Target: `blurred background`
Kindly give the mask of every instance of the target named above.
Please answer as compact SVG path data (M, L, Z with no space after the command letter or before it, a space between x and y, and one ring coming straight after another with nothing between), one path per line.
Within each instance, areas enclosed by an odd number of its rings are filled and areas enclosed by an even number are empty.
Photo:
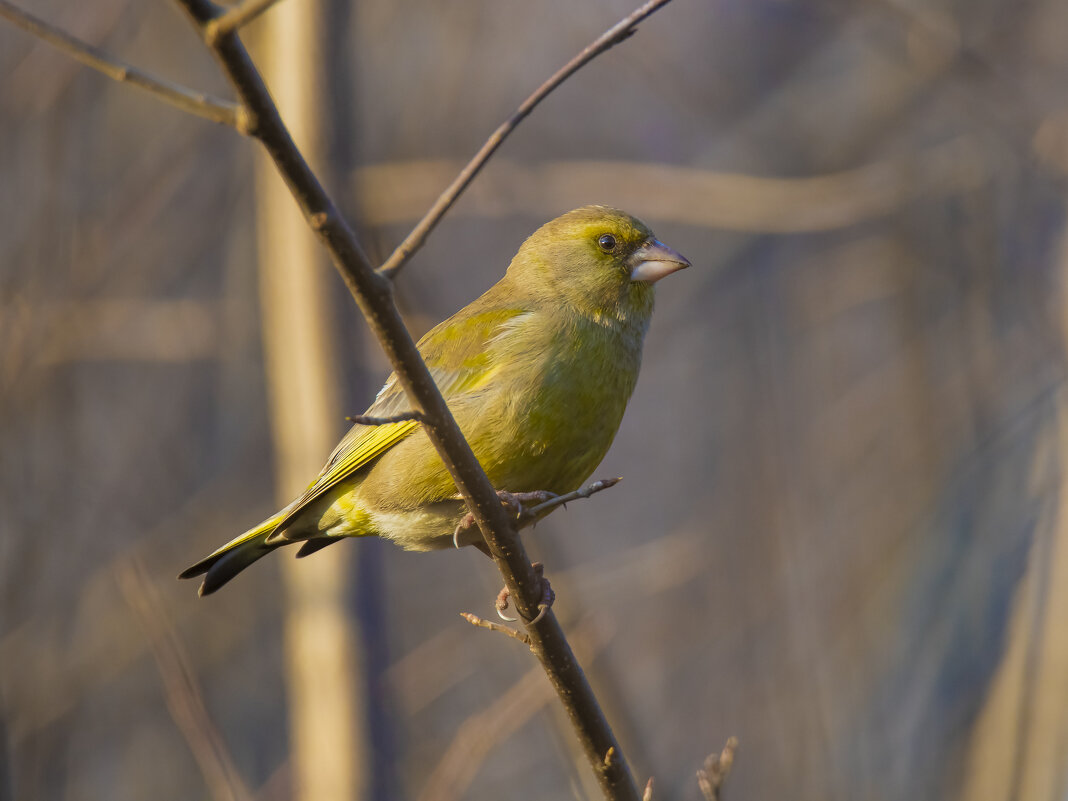
M641 217L695 266L661 283L641 377L614 447L594 477L625 476L620 487L557 512L524 537L559 592L556 606L640 780L655 774L658 798L698 799L694 770L732 734L742 741L726 798L1054 800L1068 793L1068 532L1060 457L1067 454L1063 272L1068 264L1068 3L1051 0L676 0L550 96L519 129L399 278L398 300L416 336L475 297L499 277L521 241L541 223L585 202L617 205ZM319 469L346 423L367 406L389 371L342 284L312 245L253 143L86 69L7 24L0 27L0 799L595 799L596 788L534 660L518 642L468 626L460 611L490 616L500 576L474 549L414 555L377 541L348 542L298 563L279 553L206 600L176 573L268 514ZM385 258L489 132L552 71L633 8L626 0L461 3L285 0L247 32L285 114L377 261ZM172 3L21 1L24 8L136 65L221 97L231 96L217 67ZM312 793L316 775L335 783Z

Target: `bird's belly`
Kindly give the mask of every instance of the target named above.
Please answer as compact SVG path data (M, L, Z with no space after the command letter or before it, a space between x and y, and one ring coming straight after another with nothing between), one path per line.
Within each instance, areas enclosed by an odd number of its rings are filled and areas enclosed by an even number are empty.
M408 550L428 550L452 546L452 534L464 511L462 501L449 499L406 508L392 504L380 504L368 498L361 481L342 483L308 505L290 528L295 538L320 536L337 537L380 536L394 541Z
M379 536L389 539L407 550L425 551L439 549L453 546L453 533L463 513L463 502L450 500L426 505L412 510L381 510L370 513Z

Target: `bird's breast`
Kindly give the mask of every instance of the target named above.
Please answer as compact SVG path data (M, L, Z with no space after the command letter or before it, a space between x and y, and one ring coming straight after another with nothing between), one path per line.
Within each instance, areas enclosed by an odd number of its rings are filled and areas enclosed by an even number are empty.
M513 334L513 341L502 341L500 396L488 396L472 445L495 486L513 491L544 490L561 493L574 490L591 474L610 447L637 379L640 362L642 331L634 332L579 317L564 325L538 327L539 320L532 318Z

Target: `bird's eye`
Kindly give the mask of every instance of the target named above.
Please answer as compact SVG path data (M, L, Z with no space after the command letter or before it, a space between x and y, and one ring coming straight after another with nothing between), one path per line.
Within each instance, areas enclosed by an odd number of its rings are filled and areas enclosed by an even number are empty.
M598 242L599 247L606 252L612 251L616 245L616 238L610 234L604 234L599 237Z

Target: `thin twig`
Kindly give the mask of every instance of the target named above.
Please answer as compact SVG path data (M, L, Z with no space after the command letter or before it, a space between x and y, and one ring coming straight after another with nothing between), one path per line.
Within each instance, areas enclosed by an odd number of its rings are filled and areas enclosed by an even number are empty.
M207 24L204 28L205 41L211 46L219 36L234 32L252 21L280 0L243 0L245 1L229 9L223 14Z
M719 754L713 753L706 758L703 768L697 771L697 781L706 801L721 801L723 786L731 770L738 745L738 739L733 736L729 737L723 750Z
M535 90L506 121L497 128L424 216L381 266L378 272L392 279L422 245L429 234L506 138L532 111L543 99L575 72L596 57L635 33L637 25L671 0L650 0L603 33Z
M531 508L523 510L519 516L520 521L535 518L544 513L575 500L588 498L597 493L614 486L621 481L623 477L615 477L594 482L583 488L548 500Z
M355 424L369 426L379 426L408 421L417 421L421 423L426 421L425 415L417 411L409 411L386 417L379 417L364 415L349 416L344 419Z
M115 576L124 598L139 619L155 659L162 682L167 706L177 726L189 746L215 801L248 801L250 794L207 710L199 685L172 624L140 560L134 557L116 566Z
M179 109L244 132L242 111L239 105L198 92L149 73L126 63L11 4L8 0L0 0L0 17L89 67L117 81L127 83L149 92Z
M461 616L470 623L475 626L498 632L531 646L531 641L529 636L524 632L487 620L469 612L461 612Z

